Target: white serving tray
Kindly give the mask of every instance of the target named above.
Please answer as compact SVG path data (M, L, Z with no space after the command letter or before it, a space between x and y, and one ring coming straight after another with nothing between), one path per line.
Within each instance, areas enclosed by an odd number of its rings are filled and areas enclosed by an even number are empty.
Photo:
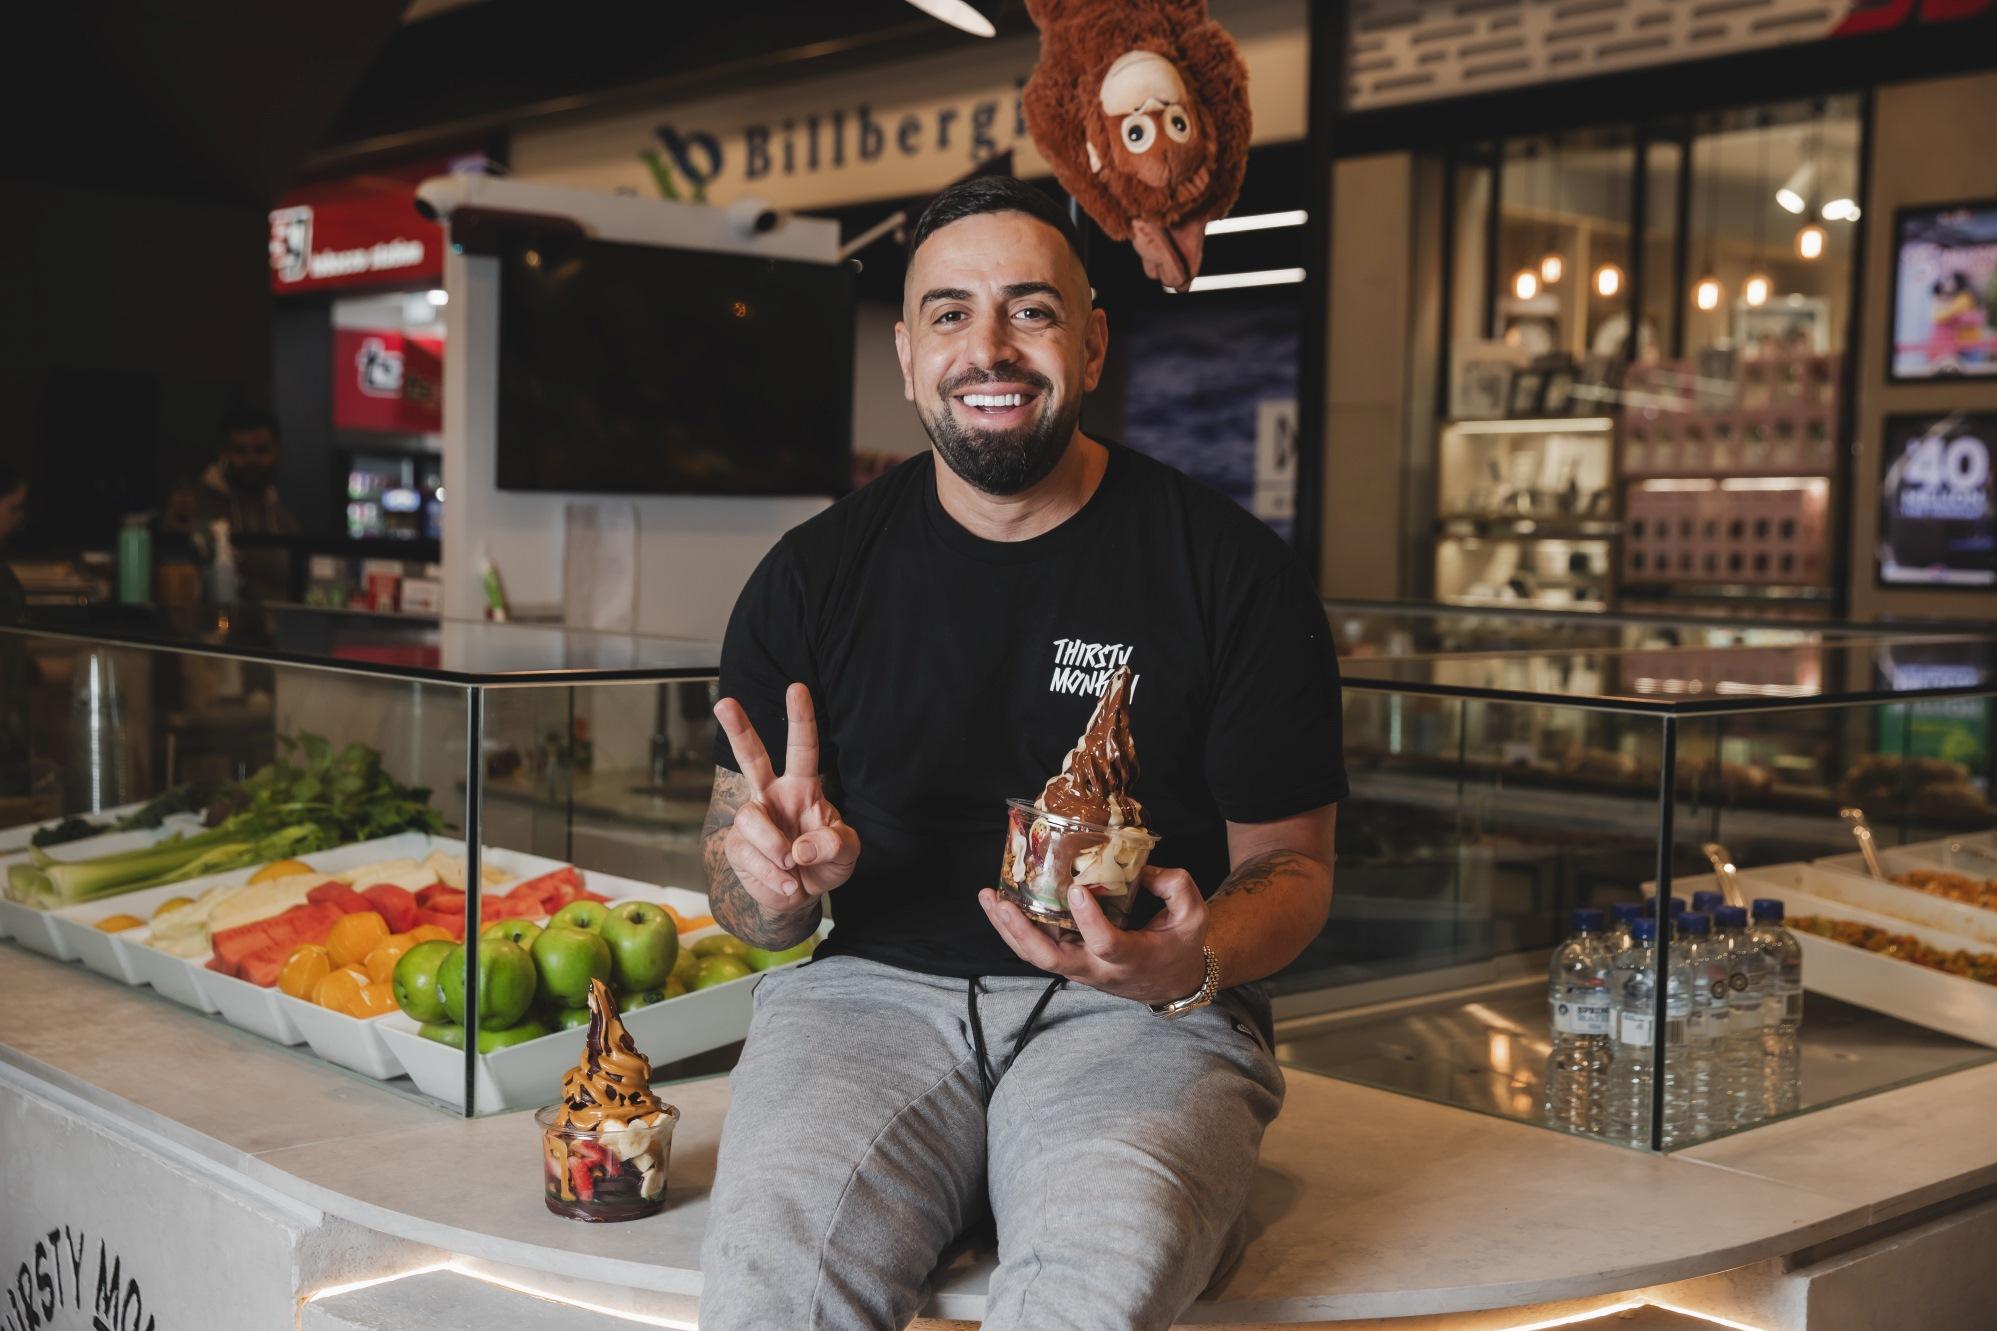
M1806 992L1815 992L1977 1044L1997 1049L1997 987L1792 929L1803 949L1803 981ZM1809 914L1868 924L1916 937L1933 946L1950 950L1997 951L1997 945L1982 937L1961 935L1851 903L1841 895L1817 895L1820 890L1843 895L1850 890L1844 875L1810 864L1791 864L1741 872L1742 886L1750 897L1769 897L1783 901L1786 916ZM1673 882L1687 892L1717 886L1711 875ZM1806 1004L1803 1033L1807 1039L1809 1020Z
M1811 865L1808 890L1817 896L1849 904L1891 919L1917 924L1981 941L1989 950L1997 950L1997 911L1974 906L1907 886L1872 879L1860 855L1822 859ZM1917 868L1950 868L1940 862L1923 860L1901 849L1880 852L1881 864L1889 874ZM1984 877L1997 877L1997 866L1993 866Z
M33 835L44 828L57 826L69 816L80 816L98 818L117 818L136 811L144 807L150 800L142 800L111 808L95 811L84 811L74 815L65 815L37 822L17 825L0 830L0 856L25 851L29 846Z
M285 1013L313 1051L331 1062L382 1079L404 1075L405 1067L382 1034L387 1016L362 1019L272 992L279 1000L278 1009ZM706 914L706 898L681 889L664 888L581 869L587 889L615 902L634 899L670 904L684 916ZM517 882L565 867L564 862L496 848L486 848L485 860L515 873ZM457 1051L417 1036L418 1023L407 1022L407 1035L424 1045L423 1054L439 1049L451 1057L457 1080L456 1102L462 1102L462 1055ZM719 930L711 929L688 935L691 940Z
M151 846L178 832L190 834L200 829L199 818L191 814L169 815L160 828L105 834L48 848L47 855L56 861L74 861ZM59 934L49 912L19 903L0 895L0 937L12 936L28 948L62 961L78 960L74 945ZM0 853L0 882L11 865L28 860L27 840L43 823L9 830L6 835L19 835L19 845L9 852ZM129 893L99 899L94 905L116 902L134 894ZM105 813L123 813L143 806L136 804Z
M139 950L156 951L141 941L150 935L146 925L110 934L95 927L97 921L119 914L129 914L148 921L160 905L176 897L193 897L184 884L175 883L48 912L50 926L73 958L97 973L135 986L146 983L136 955Z
M656 1068L745 1038L753 1012L752 994L762 975L755 974L621 1014L636 1046ZM586 1034L585 1028L573 1028L477 1057L474 1075L479 1112L540 1107L559 1097L562 1075L580 1059ZM416 1034L417 1025L400 1014L373 1022L420 1091L461 1109L464 1102L464 1053ZM683 898L705 904L705 898L680 888L652 889L685 913ZM721 932L717 927L690 932L683 941L690 943ZM831 928L829 921L821 925L820 937ZM598 876L590 874L592 891Z

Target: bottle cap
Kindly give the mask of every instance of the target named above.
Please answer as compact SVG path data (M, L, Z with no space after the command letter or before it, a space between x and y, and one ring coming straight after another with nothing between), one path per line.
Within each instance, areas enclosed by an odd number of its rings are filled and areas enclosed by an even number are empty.
M1746 910L1740 906L1722 905L1713 914L1714 920L1720 928L1730 930L1741 929L1745 927L1747 916Z
M1780 900L1764 898L1754 899L1752 906L1753 919L1757 922L1781 923L1784 918L1784 906Z
M1724 904L1724 894L1714 890L1700 890L1692 894L1692 907L1695 911L1709 912Z
M1668 908L1671 915L1675 916L1683 913L1687 908L1687 904L1684 898L1675 895L1670 898Z
M1583 907L1575 909L1572 914L1573 929L1578 932L1598 932L1603 929L1605 922L1604 912L1599 909Z
M1651 916L1641 916L1632 921L1630 928L1632 940L1639 944L1648 944L1655 941L1657 932L1656 921Z
M1610 916L1617 924L1626 925L1643 914L1644 908L1643 903L1634 901L1617 901L1610 906Z
M1693 911L1678 916L1676 922L1679 931L1693 937L1709 936L1712 922L1708 915L1702 912Z

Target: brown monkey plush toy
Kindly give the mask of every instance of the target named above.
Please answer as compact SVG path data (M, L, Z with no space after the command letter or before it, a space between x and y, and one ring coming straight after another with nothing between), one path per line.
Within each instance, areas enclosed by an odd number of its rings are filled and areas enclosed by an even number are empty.
M1041 57L1024 90L1024 111L1031 136L1063 185L1111 239L1133 241L1147 275L1174 289L1186 290L1200 265L1206 221L1224 216L1236 201L1245 171L1251 126L1245 65L1231 37L1207 16L1205 0L1027 0L1028 13L1042 34Z

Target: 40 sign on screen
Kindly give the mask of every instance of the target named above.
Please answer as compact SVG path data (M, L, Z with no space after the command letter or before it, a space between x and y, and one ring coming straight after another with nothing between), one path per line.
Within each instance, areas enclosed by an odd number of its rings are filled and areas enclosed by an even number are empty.
M1883 585L1987 588L1997 584L1997 514L1993 514L1992 446L1997 440L1997 414L1956 413L1945 416L1889 416L1882 448L1881 516L1877 548L1878 578Z

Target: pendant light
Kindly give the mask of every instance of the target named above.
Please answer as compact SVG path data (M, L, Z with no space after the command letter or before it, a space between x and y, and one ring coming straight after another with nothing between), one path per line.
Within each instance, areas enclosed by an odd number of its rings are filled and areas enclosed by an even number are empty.
M1622 270L1612 261L1604 261L1594 271L1591 283L1593 290L1598 297L1606 300L1615 298L1622 290L1624 278ZM1603 178L1603 215L1606 220L1612 205L1612 192L1606 169Z
M1558 209L1559 175L1558 142L1555 138L1550 143L1548 158L1548 170L1546 244L1538 264L1538 273L1543 285L1549 287L1557 285L1564 276L1564 258L1559 249L1558 223L1555 219Z
M1772 293L1772 281L1762 266L1765 242L1766 181L1768 176L1769 134L1767 116L1764 111L1758 118L1758 157L1756 187L1751 197L1754 214L1754 240L1750 260L1750 272L1742 286L1742 298L1749 307L1764 306Z
M1705 184L1706 198L1705 257L1704 273L1694 285L1692 295L1695 306L1702 311L1713 311L1719 307L1724 291L1714 263L1714 249L1717 226L1717 198L1720 185L1720 175L1718 159L1720 133L1717 124L1713 133L1708 136L1708 170Z
M975 36L990 38L996 36L996 30L989 18L965 0L908 0L914 7L960 30Z
M1538 295L1541 287L1540 274L1535 266L1522 266L1512 276L1510 283L1512 294L1520 301L1529 301ZM1529 189L1525 192L1528 207L1530 206L1533 191ZM1528 174L1527 179L1531 180L1532 176Z
M1822 224L1823 211L1820 207L1814 216L1796 232L1794 244L1797 255L1808 262L1822 257L1826 249L1828 236ZM1827 115L1824 103L1817 103L1818 123L1812 155L1813 173L1820 181L1823 177L1822 164L1823 139Z

